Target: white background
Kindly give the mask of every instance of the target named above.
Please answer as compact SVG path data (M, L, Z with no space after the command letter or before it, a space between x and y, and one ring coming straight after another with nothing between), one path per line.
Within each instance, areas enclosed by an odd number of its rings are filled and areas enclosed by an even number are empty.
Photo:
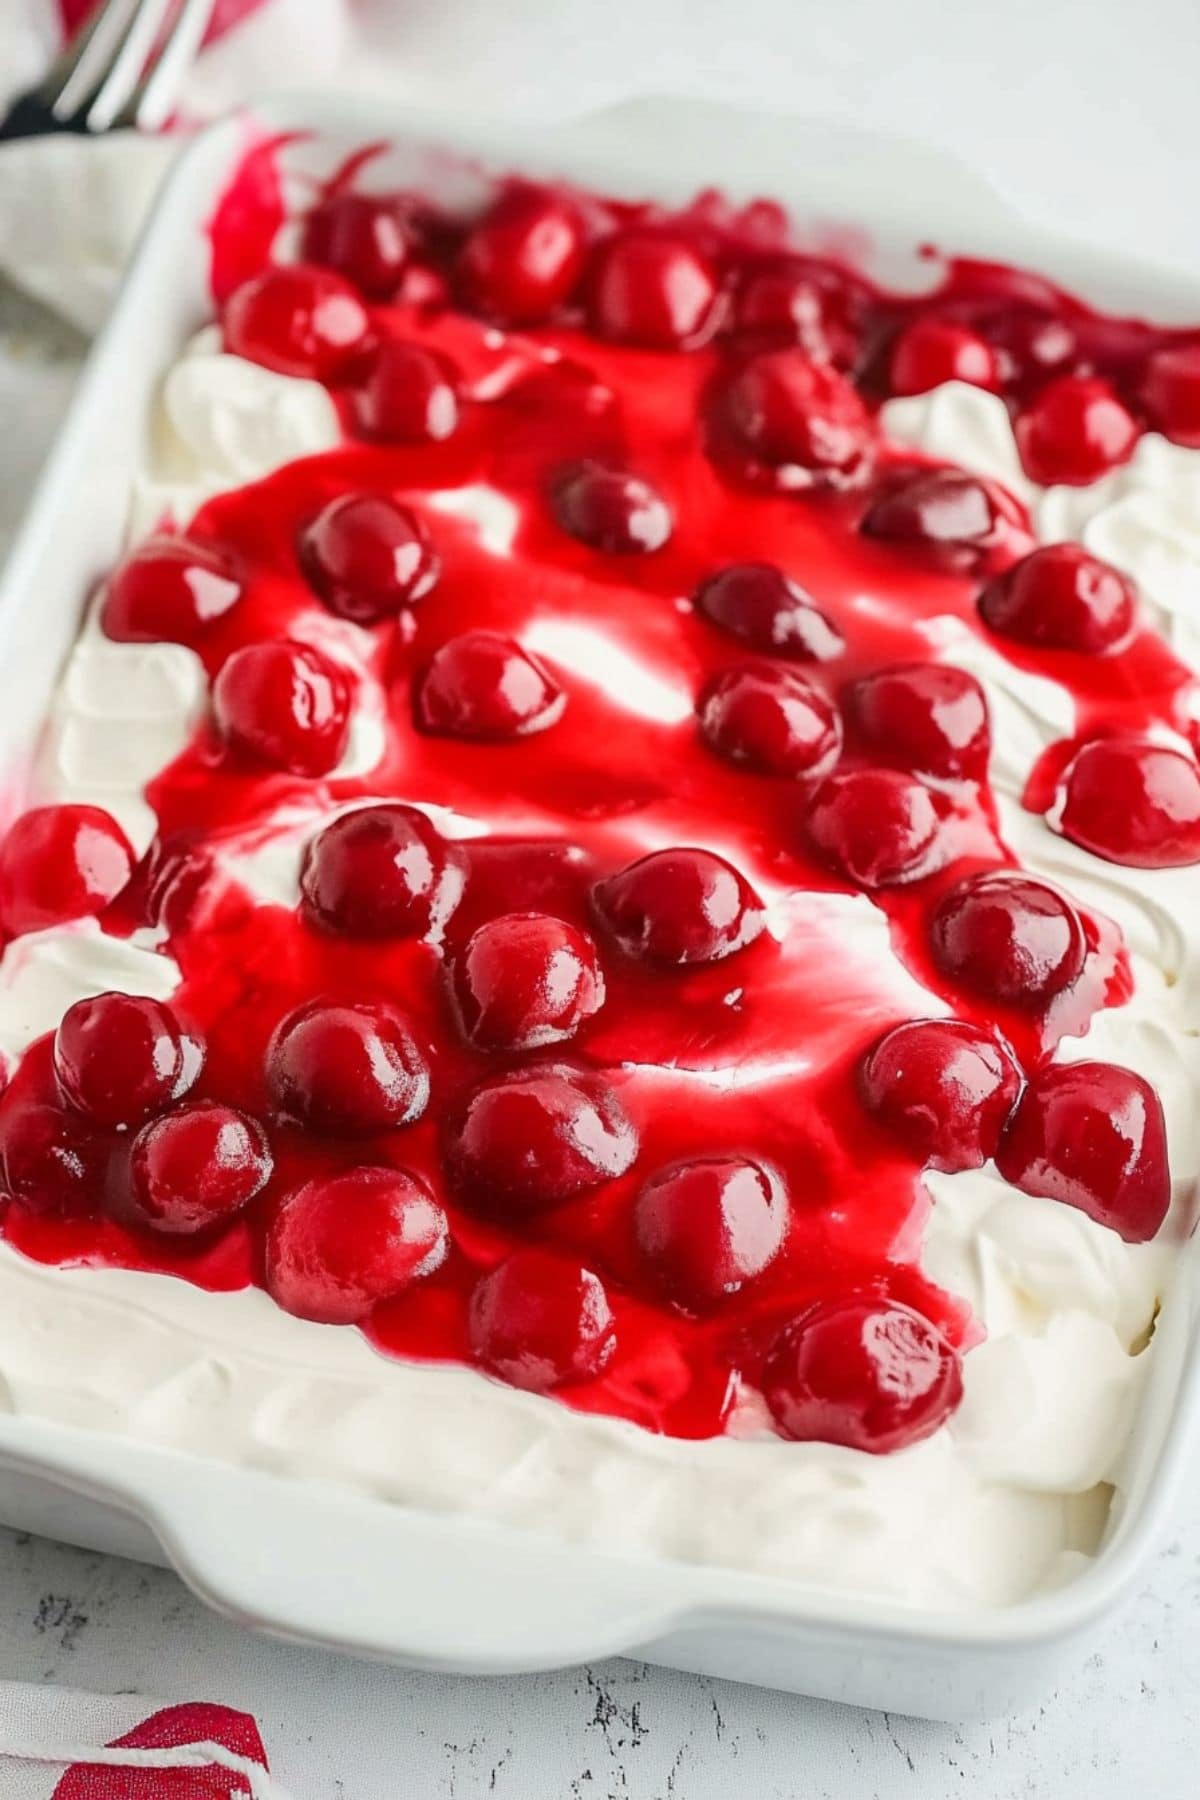
M1130 1605L1045 1706L1016 1720L956 1731L618 1663L556 1676L484 1683L395 1673L260 1642L211 1617L168 1575L0 1532L0 1676L239 1705L257 1714L278 1774L299 1800L907 1800L1114 1800L1195 1792L1200 1736L1200 1478L1177 1531ZM376 10L375 30L397 56L399 92L544 117L642 92L687 92L860 121L932 140L987 174L1017 205L1045 222L1200 269L1199 6L1194 0L1009 0L1005 6L936 0L601 0L399 0ZM0 306L0 540L19 515L23 494L70 386L77 347L66 333L46 333L9 299Z

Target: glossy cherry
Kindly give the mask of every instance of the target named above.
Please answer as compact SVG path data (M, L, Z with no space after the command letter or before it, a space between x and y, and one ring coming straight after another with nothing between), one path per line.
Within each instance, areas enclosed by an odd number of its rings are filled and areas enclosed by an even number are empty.
M98 1212L104 1189L107 1149L104 1139L85 1118L48 1103L20 1103L10 1094L0 1112L0 1170L3 1176L3 1191L31 1212L53 1216L85 1216Z
M773 471L792 471L787 484L845 486L861 478L869 468L875 444L872 422L855 387L830 364L816 361L796 347L760 352L743 363L720 385L715 398L717 420L737 451Z
M941 566L954 570L967 570L983 563L1002 537L1006 525L1016 524L1015 503L1007 502L998 489L984 481L954 469L916 469L891 479L869 504L859 527L866 536L919 549Z
M307 846L301 870L301 906L310 921L335 934L358 938L421 936L442 929L462 894L463 876L460 858L421 811L398 802L386 802L347 811L332 821Z
M209 629L226 616L242 597L243 586L229 559L219 549L181 537L160 535L150 537L117 567L108 580L99 616L105 636L121 642L173 642L193 646L201 643Z
M370 299L385 299L394 294L410 260L416 236L413 201L403 194L374 194L346 191L332 194L312 209L305 222L302 244L305 261L335 270Z
M860 1071L861 1092L868 1109L924 1165L948 1173L980 1167L995 1154L1000 1134L1016 1103L1022 1084L1021 1074L1009 1051L987 1029L955 1019L908 1020L886 1033L863 1059Z
M677 234L651 229L633 229L615 236L597 248L589 274L587 303L589 323L598 336L650 349L676 349L697 342L711 325L719 291L718 275L706 256L695 245Z
M508 913L486 922L475 931L452 966L452 989L457 1012L467 1037L481 1049L520 1052L568 1040L600 1009L605 997L604 977L594 940L579 927L544 913Z
M471 1297L468 1330L475 1360L514 1387L541 1393L568 1383L590 1379L605 1369L617 1345L612 1309L600 1277L573 1259L534 1247L516 1250L478 1283Z
M405 1021L386 1005L315 1000L303 1004L281 1019L267 1047L265 1069L268 1087L281 1110L316 1132L345 1137L363 1136L408 1125L421 1116L427 1105L430 1087L428 1066Z
M297 542L298 557L306 579L331 612L366 626L391 617L425 597L438 579L439 561L422 522L412 510L384 494L353 491L331 501L301 529Z
M835 659L845 650L842 635L806 592L775 565L764 563L733 563L706 578L694 593L693 603L698 613L726 633L761 653L803 661L823 661Z
M285 375L326 381L335 378L365 342L371 324L367 310L353 286L333 270L309 265L273 265L235 290L225 302L222 318L225 347L232 353Z
M406 444L441 442L453 435L459 423L458 372L448 358L415 343L388 337L375 349L351 396L355 425L363 435L380 442Z
M766 1364L762 1391L781 1434L794 1440L832 1443L878 1455L903 1448L930 1436L955 1411L962 1397L961 1365L954 1349L931 1323L908 1306L889 1300L866 1297L822 1301L805 1312L781 1334Z
M315 647L286 639L274 639L246 645L232 653L221 666L213 685L213 711L219 733L229 748L248 761L312 778L331 772L341 759L349 739L351 704L349 681L343 669Z
M1175 443L1192 448L1200 448L1200 341L1186 344L1165 346L1148 357L1142 387L1142 394L1152 425Z
M99 1124L112 1127L129 1127L178 1100L194 1083L203 1058L198 1044L184 1033L171 1009L155 999L117 992L106 992L75 1002L62 1017L54 1038L54 1068L60 1089L70 1104Z
M447 1215L423 1182L403 1168L360 1166L315 1177L283 1197L269 1222L265 1242L264 1272L267 1289L278 1305L297 1317L324 1324L350 1324L361 1320L380 1303L396 1297L437 1270L446 1258L450 1241Z
M274 1161L262 1127L244 1112L213 1100L193 1100L157 1116L141 1127L130 1148L128 1202L136 1218L152 1229L173 1235L188 1235L226 1223L243 1209L269 1181Z
M764 664L749 664L724 670L707 684L696 705L701 731L708 745L727 761L762 774L814 781L827 773L836 761L841 747L841 719L829 698L816 684L793 671Z
M1086 485L1129 459L1138 441L1138 425L1106 380L1094 376L1063 375L1044 386L1015 424L1016 439L1026 473L1038 484Z
M1060 789L1059 828L1067 838L1108 861L1131 867L1154 869L1200 864L1200 770L1194 757L1178 749L1136 737L1120 736L1097 739L1083 746L1065 771Z
M1087 944L1082 922L1070 901L1047 884L1007 869L967 876L941 899L931 919L930 940L935 962L945 974L984 995L1022 1007L1041 1007L1079 978L1086 960Z
M782 257L757 264L738 283L734 300L733 330L748 344L797 344L811 359L830 363L843 370L851 368L859 358L865 306L853 286L817 261Z
M892 349L889 367L889 384L893 395L905 396L922 394L946 382L957 381L990 390L998 388L1000 376L995 352L985 339L968 328L950 321L927 316L917 319L900 334Z
M0 843L0 926L13 937L101 913L128 883L134 864L134 853L123 831L109 813L91 805L67 804L36 807L18 816Z
M1038 547L995 578L980 594L978 605L982 620L993 630L1016 641L1040 648L1068 650L1097 656L1121 647L1136 622L1136 595L1132 583L1116 569L1072 541Z
M529 326L546 320L571 296L584 264L584 226L573 205L550 191L522 185L506 188L470 232L459 254L457 268L458 285L469 305L505 326Z
M495 631L475 630L450 639L437 650L417 682L413 707L419 729L439 735L501 741L543 732L558 721L566 707L566 693L542 661L509 637Z
M649 482L626 470L593 460L585 460L557 469L550 484L551 511L560 528L591 548L613 555L645 554L660 550L672 536L672 514L665 500Z
M973 675L949 663L920 662L885 666L857 680L847 695L848 712L862 741L871 750L910 769L940 778L985 779L990 748L990 729L987 703L982 687Z
M1152 1239L1162 1224L1172 1198L1165 1124L1159 1097L1142 1077L1117 1065L1089 1061L1047 1065L1033 1076L1001 1140L996 1157L1000 1174L1023 1191L1072 1205L1131 1243Z
M934 794L917 779L892 769L861 767L834 772L814 796L804 820L805 837L821 859L852 883L872 889L917 879L938 865L937 844L941 818Z
M558 1204L626 1173L638 1152L638 1134L612 1088L600 1077L562 1065L540 1065L485 1082L468 1095L451 1124L446 1155L448 1173L465 1201L485 1212L517 1217Z
M788 1224L788 1201L781 1179L772 1168L742 1156L715 1156L677 1163L656 1172L642 1188L633 1206L634 1239L657 1284L672 1298L692 1309L702 1309L738 1291L769 1267L782 1248Z
M716 962L750 945L765 928L766 918L762 900L741 874L724 859L704 849L683 847L651 853L597 884L593 892L595 908L606 929L628 955L672 967Z

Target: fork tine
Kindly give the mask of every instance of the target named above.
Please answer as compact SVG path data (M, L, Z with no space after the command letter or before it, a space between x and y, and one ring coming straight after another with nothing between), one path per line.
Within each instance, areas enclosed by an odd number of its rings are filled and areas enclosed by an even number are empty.
M125 24L113 48L107 67L99 76L76 110L80 121L88 130L100 132L108 129L114 117L128 100L138 82L164 22L172 0L138 0L135 10Z
M215 0L183 0L169 29L158 45L152 66L112 121L113 126L139 126L152 131L163 125L173 109L179 87L199 48L213 11Z
M112 47L138 0L98 0L84 25L66 45L33 92L33 97L62 120L72 113L79 98L107 65Z

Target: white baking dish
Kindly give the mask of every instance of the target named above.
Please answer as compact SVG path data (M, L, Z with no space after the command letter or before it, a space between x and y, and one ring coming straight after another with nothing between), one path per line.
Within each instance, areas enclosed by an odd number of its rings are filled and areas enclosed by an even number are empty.
M0 1518L88 1545L171 1562L202 1597L239 1619L282 1635L388 1659L463 1672L525 1671L624 1651L682 1668L944 1719L1005 1711L1045 1686L1066 1648L1077 1644L1126 1587L1160 1533L1200 1409L1200 1264L1190 1249L1158 1327L1151 1374L1108 1540L1092 1567L1069 1586L1004 1610L952 1616L891 1607L746 1573L602 1553L472 1521L419 1514L330 1485L277 1477L27 1417L0 1416ZM569 178L611 192L681 201L715 178L738 200L765 193L781 200L817 243L832 223L869 247L869 268L894 280L919 281L921 242L1040 269L1104 306L1177 320L1200 320L1200 282L1035 234L956 168L914 147L714 109L656 105L623 110L529 142L512 130L397 118L383 110L307 101L258 108L256 121L270 130L315 127L321 144L306 154L328 168L350 149L381 136L395 141L401 176L422 183L473 182L472 166ZM246 141L244 121L210 130L182 158L142 244L111 321L96 347L0 589L0 651L6 676L0 754L5 772L21 766L76 628L83 594L118 551L131 478L141 459L155 381L184 338L209 315L203 223Z

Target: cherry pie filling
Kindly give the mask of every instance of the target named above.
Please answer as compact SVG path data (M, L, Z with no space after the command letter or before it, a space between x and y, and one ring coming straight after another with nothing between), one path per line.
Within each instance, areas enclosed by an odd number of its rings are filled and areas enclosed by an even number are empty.
M1144 428L1200 443L1200 336L1104 318L1028 275L957 263L923 299L892 297L709 200L676 217L513 182L476 221L448 220L411 194L371 195L336 182L312 205L299 263L272 263L271 185L215 222L214 280L226 348L278 372L325 382L339 405L345 444L214 499L133 551L107 581L98 617L112 640L187 644L211 681L211 716L147 790L158 832L141 860L107 814L82 804L31 809L0 844L0 925L8 938L88 918L116 937L151 928L182 974L168 1003L108 993L78 1002L18 1063L0 1102L5 1237L30 1258L163 1271L218 1290L257 1284L301 1319L360 1327L385 1354L474 1364L500 1380L672 1435L711 1437L752 1403L779 1434L886 1453L926 1437L954 1412L977 1322L921 1272L922 1172L981 1168L1140 1243L1159 1232L1171 1197L1161 1104L1140 1076L1107 1063L1057 1061L1057 1043L1132 991L1116 926L1021 866L1003 840L989 774L992 722L980 682L934 654L928 621L951 616L1020 668L1049 675L1075 696L1078 736L1031 773L1027 801L1093 856L1145 869L1200 863L1193 677L1146 628L1128 578L1075 545L1037 546L1022 505L998 485L897 451L879 430L880 401L960 380L1004 396L1028 475L1039 483L1086 484L1129 459ZM236 860L279 841L295 850L296 903L268 903L241 880ZM343 773L351 720L369 694L387 725L377 767Z

